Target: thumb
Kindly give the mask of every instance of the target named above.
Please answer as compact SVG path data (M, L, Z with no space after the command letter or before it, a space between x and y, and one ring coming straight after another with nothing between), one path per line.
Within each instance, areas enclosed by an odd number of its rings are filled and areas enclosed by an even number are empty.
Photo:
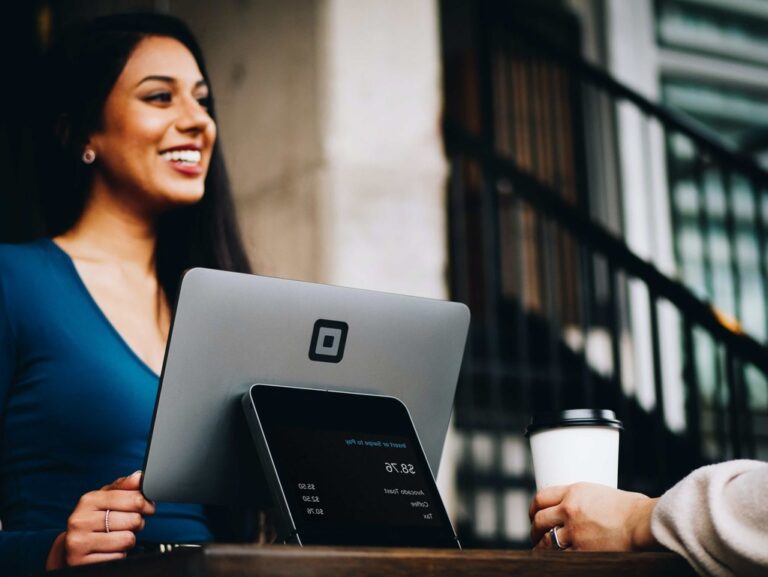
M139 470L135 472L129 476L120 478L113 482L110 488L114 489L127 490L138 490L140 486L143 472Z

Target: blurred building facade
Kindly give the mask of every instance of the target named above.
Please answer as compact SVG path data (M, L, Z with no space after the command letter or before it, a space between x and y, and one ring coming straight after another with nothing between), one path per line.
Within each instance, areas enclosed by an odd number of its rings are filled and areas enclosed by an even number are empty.
M622 444L621 487L661 492L694 465L737 456L768 458L768 382L758 357L768 333L765 228L768 217L768 155L768 3L758 0L537 0L238 0L76 1L36 2L22 15L27 50L36 50L68 22L105 13L138 9L169 12L186 20L202 42L217 99L219 127L248 247L256 270L263 274L462 301L470 305L474 320L439 482L465 545L526 547L528 505L534 486L523 430L532 411L584 406L615 409L628 426ZM5 163L19 174L3 196L5 241L33 235L35 220L7 216L34 209L23 193L23 127L6 118L0 136L9 153Z

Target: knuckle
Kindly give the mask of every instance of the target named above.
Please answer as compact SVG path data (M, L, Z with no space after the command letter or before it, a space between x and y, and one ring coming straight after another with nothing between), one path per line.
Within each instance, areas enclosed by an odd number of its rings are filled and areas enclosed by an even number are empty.
M588 483L581 481L583 482L578 482L573 485L571 489L572 494L573 493L580 493L585 491L589 487Z
M88 502L92 502L96 500L100 496L101 492L102 491L98 491L94 490L95 491L90 491L83 495L83 498Z
M78 515L73 515L68 518L67 525L68 535L70 531L80 531L83 527L83 523L81 519Z
M65 538L65 548L68 555L76 552L81 550L83 545L83 538L79 532L71 532L67 531Z
M139 494L138 494L134 496L134 505L136 509L142 509L144 505L145 501L143 497Z
M563 511L567 519L575 519L580 516L581 508L577 501L573 500L569 500L563 504Z
M140 514L136 513L131 516L131 518L130 523L132 528L137 529L142 528L143 524L143 518Z

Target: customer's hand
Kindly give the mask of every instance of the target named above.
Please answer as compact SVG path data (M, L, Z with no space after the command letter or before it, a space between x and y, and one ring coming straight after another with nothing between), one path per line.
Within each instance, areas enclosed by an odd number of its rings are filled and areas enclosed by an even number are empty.
M547 487L538 492L531 503L529 514L532 524L530 536L536 548L549 548L553 546L550 531L551 527L557 527L557 539L563 547L576 550L611 551L647 550L659 547L650 530L651 516L657 501L642 494L623 491L592 483L577 483L572 485Z
M135 532L144 528L144 516L153 514L155 510L154 504L147 500L140 491L141 472L137 471L133 475L121 478L99 490L90 492L82 496L67 521L67 530L56 538L49 554L46 566L47 571L68 566L87 564L123 558L136 542Z

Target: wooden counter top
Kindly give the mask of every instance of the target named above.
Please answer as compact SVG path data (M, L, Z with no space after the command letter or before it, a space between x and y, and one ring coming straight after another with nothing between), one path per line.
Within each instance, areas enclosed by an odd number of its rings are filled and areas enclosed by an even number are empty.
M656 576L695 577L695 573L683 559L671 553L595 553L566 551L446 550L406 549L374 549L288 546L282 545L264 546L213 544L201 548L179 549L169 553L134 557L120 561L47 573L48 577L134 577L343 577L348 576L371 577L439 576L474 577L502 577L614 576L629 577Z

